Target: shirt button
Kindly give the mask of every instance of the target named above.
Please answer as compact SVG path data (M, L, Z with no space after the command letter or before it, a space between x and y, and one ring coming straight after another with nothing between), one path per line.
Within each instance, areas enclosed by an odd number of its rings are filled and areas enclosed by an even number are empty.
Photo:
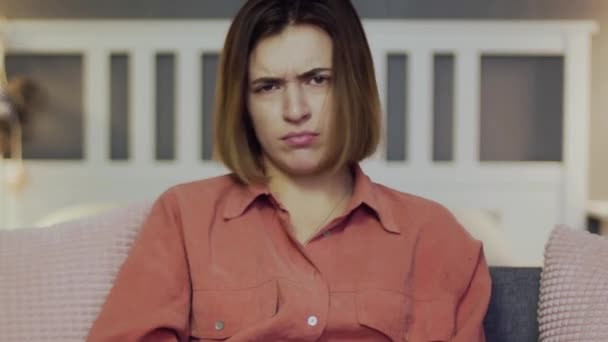
M222 321L216 321L215 324L215 329L219 331L219 330L223 330L224 328L224 322Z
M318 323L318 318L316 316L312 315L308 317L307 322L309 326L313 327L317 325Z

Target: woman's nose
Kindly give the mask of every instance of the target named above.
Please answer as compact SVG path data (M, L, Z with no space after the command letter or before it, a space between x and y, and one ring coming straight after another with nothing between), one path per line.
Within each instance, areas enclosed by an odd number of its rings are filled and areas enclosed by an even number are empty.
M311 116L310 109L307 103L306 97L302 88L300 84L286 84L285 96L284 119L289 122L294 123L299 123L307 120Z

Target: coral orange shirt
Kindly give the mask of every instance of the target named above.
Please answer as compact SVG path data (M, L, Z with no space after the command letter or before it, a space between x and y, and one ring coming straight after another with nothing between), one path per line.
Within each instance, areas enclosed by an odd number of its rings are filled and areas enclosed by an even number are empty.
M89 335L88 341L293 341L439 341L470 342L485 341L482 322L490 299L491 280L480 242L472 238L446 209L436 203L373 183L359 168L354 166L355 186L348 208L344 215L330 222L304 244L297 241L289 223L289 216L264 186L244 186L229 175L174 186L158 198L141 230Z

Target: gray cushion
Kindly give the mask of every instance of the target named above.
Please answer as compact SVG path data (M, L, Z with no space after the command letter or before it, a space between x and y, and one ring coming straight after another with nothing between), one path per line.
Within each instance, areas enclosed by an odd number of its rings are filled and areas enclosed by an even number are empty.
M539 335L537 313L539 289L541 268L495 267L490 268L492 280L492 294L490 304L485 318L484 325L487 342L537 342Z

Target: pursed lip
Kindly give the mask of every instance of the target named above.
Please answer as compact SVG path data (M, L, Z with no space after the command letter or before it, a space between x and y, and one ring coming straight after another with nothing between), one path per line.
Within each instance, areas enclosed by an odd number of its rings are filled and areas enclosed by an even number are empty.
M281 140L290 147L295 149L308 148L312 147L317 139L318 133L311 132L307 131L300 132L291 132L282 137Z
M291 132L281 137L281 140L287 140L293 138L303 137L308 136L316 136L319 134L318 133L307 131L304 131L300 132Z

